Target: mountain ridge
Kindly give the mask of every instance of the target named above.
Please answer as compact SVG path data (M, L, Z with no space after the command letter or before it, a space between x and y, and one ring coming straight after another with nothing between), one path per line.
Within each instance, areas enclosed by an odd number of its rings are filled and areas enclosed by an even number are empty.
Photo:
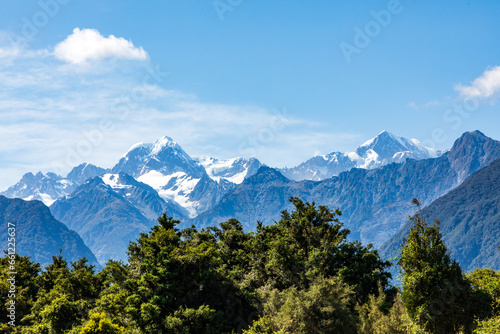
M268 222L279 218L279 211L290 208L286 200L291 196L297 196L307 201L314 201L333 208L339 208L343 213L343 220L352 233L353 238L360 240L364 243L373 243L378 247L404 224L404 220L412 209L410 204L411 198L422 197L423 204L427 205L460 184L464 176L486 166L494 160L500 158L500 143L479 133L466 133L459 138L452 149L439 157L420 160L407 159L401 163L393 163L371 170L355 168L328 179L320 181L293 181L276 177L276 170L272 175L273 183L267 184L266 178L272 176L259 174L265 173L269 174L269 169L260 169L258 173L241 184L221 200L218 205L189 221L189 224L204 226L214 225L233 215L245 225L252 228L257 220ZM478 158L472 159L459 152L468 151ZM464 140L471 137L477 136L474 141ZM472 144L477 145L472 148L463 147Z
M435 150L424 146L417 140L395 135L389 132L384 130L375 137L362 144L353 152L334 152L324 155L319 155L311 158L295 167L279 169L282 174L295 181L306 180L320 181L338 175L342 172L355 168L374 169L388 164L394 162L402 162L408 158L417 159L435 158L443 154L443 151Z
M469 271L478 268L489 267L495 270L500 270L500 253L497 248L500 238L500 159L494 161L489 165L472 173L461 185L434 201L428 206L422 209L423 215L431 225L434 220L440 221L440 228L444 240L453 257L459 262L464 269ZM401 229L382 245L379 252L383 258L391 258L398 255L397 252L404 236L408 234L413 223L407 221Z
M0 195L0 234L7 236L8 223L13 223L15 227L15 236L16 252L22 256L30 256L34 262L38 262L43 266L52 263L52 257L60 254L68 260L73 262L84 257L88 259L90 263L99 266L97 259L80 237L77 232L68 228L67 226L54 218L49 209L40 201L34 200L30 201L26 201L19 199L11 199ZM7 250L7 237L4 238L2 250Z

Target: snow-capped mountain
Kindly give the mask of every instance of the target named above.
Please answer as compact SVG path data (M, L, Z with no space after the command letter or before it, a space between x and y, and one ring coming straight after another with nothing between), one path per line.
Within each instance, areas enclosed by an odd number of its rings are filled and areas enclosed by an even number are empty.
M45 205L50 206L55 200L72 192L78 185L73 182L54 173L50 173L45 174L38 172L37 174L27 173L24 175L18 183L10 187L5 191L0 194L10 198L20 198L26 200L41 200Z
M178 219L182 219L188 216L188 212L175 202L167 201L160 197L156 191L153 188L146 184L138 181L131 176L120 171L118 174L106 174L100 177L106 185L112 188L115 192L119 194L131 204L137 208L147 219L154 221L165 212Z
M94 177L104 175L107 171L106 169L87 163L83 163L78 166L73 168L68 174L66 178L79 185L83 184L87 180Z
M10 198L20 198L26 200L39 200L48 206L52 205L56 200L70 194L81 184L90 178L104 174L106 170L87 163L74 167L66 177L64 177L50 172L46 174L39 172L37 174L27 173L23 176L19 182L0 194Z
M392 134L384 130L374 138L366 142L357 148L355 152L333 152L326 155L316 156L297 166L292 168L283 168L279 171L287 177L293 180L311 180L318 181L338 175L342 172L355 168L374 169L394 162L398 163L403 162L409 158L418 160L438 157L444 153L424 146L417 139L410 139Z
M166 136L151 144L141 143L134 145L111 170L115 173L121 171L154 188L163 199L177 203L187 211L191 218L216 204L221 197L228 191L234 188L236 184L221 180L216 181L208 175L203 165L188 155L174 140Z
M193 177L201 178L205 172L204 168L193 159L170 137L165 136L152 143L139 143L132 146L129 150L112 169L113 172L122 171L136 178L147 174L152 171L160 173L163 175L171 175L180 172L188 174Z
M392 134L386 131L383 131L377 136L358 147L355 153L365 162L362 168L371 168L372 164L376 167L393 162L402 162L408 158L411 158L417 160L429 158L435 158L441 155L443 153L424 146L417 139L410 139Z
M166 202L171 204L172 208L176 207L176 216L187 216L192 217L216 204L224 194L233 189L246 178L254 174L261 165L257 159L245 159L239 158L224 160L206 157L193 159L173 140L165 135L154 143L139 143L132 146L112 169L108 170L86 163L77 166L65 177L50 173L27 174L15 185L11 187L1 194L11 198L17 197L28 200L34 199L43 201L49 207L55 201L71 194L78 187L90 179L110 172L114 174L125 173L127 177L149 186ZM114 181L123 180L118 176L111 176L107 174L103 181L111 186ZM124 189L116 184L112 188L115 192L119 193ZM135 206L142 209L142 203ZM129 184L133 181L128 179Z
M242 158L224 159L220 159L204 156L194 157L194 159L204 167L209 177L216 181L225 180L235 184L239 184L243 182L244 179L255 174L262 165L258 160L254 158L246 159Z

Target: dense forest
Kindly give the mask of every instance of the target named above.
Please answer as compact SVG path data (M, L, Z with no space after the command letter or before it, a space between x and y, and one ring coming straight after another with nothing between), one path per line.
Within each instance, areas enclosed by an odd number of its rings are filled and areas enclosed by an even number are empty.
M0 259L0 302L2 306L1 333L215 333L281 333L500 333L500 273L489 269L478 269L466 274L451 257L442 239L438 223L427 223L419 208L411 220L413 226L401 246L400 255L392 261L383 261L372 246L348 240L349 231L340 222L341 212L291 197L294 211L282 211L280 220L270 225L258 224L255 232L246 232L237 220L231 219L215 227L198 230L194 227L178 230L180 222L164 214L150 232L141 234L128 248L128 263L110 260L99 272L85 259L67 263L63 250L43 269L28 257L6 256ZM15 298L12 298L11 269L11 262L15 262ZM400 278L391 277L390 266L399 267ZM402 289L393 286L393 279L401 279Z

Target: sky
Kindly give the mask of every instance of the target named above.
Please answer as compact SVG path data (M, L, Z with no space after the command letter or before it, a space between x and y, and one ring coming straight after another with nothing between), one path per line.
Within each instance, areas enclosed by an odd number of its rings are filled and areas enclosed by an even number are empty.
M0 1L0 191L16 183L24 173L42 171L64 175L83 161L110 168L136 142L152 142L166 135L178 142L188 154L226 158L254 156L270 166L294 166L315 155L339 151L350 151L384 130L406 137L418 139L428 147L447 150L464 131L477 130L499 140L500 45L500 1L421 0L359 1L237 0L130 1L58 0L22 1Z

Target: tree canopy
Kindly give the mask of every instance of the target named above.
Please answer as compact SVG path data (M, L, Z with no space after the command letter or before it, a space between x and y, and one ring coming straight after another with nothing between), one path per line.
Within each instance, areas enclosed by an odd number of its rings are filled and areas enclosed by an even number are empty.
M42 269L28 257L16 256L16 327L9 326L7 317L0 320L0 331L7 333L133 333L276 333L424 333L453 333L457 331L487 333L497 328L500 302L500 274L486 268L464 275L457 263L451 259L441 238L438 225L429 226L419 214L413 217L414 227L403 245L399 262L403 278L402 295L391 285L390 262L383 261L372 246L348 240L349 230L340 222L341 212L291 197L294 211L282 211L280 220L266 226L259 222L256 231L245 231L239 221L230 219L214 227L199 230L192 226L182 230L178 228L180 222L164 214L148 233L142 233L128 248L128 263L110 260L99 273L84 259L68 263L61 254L54 256L51 264ZM0 258L0 300L5 315L9 304L8 257Z

